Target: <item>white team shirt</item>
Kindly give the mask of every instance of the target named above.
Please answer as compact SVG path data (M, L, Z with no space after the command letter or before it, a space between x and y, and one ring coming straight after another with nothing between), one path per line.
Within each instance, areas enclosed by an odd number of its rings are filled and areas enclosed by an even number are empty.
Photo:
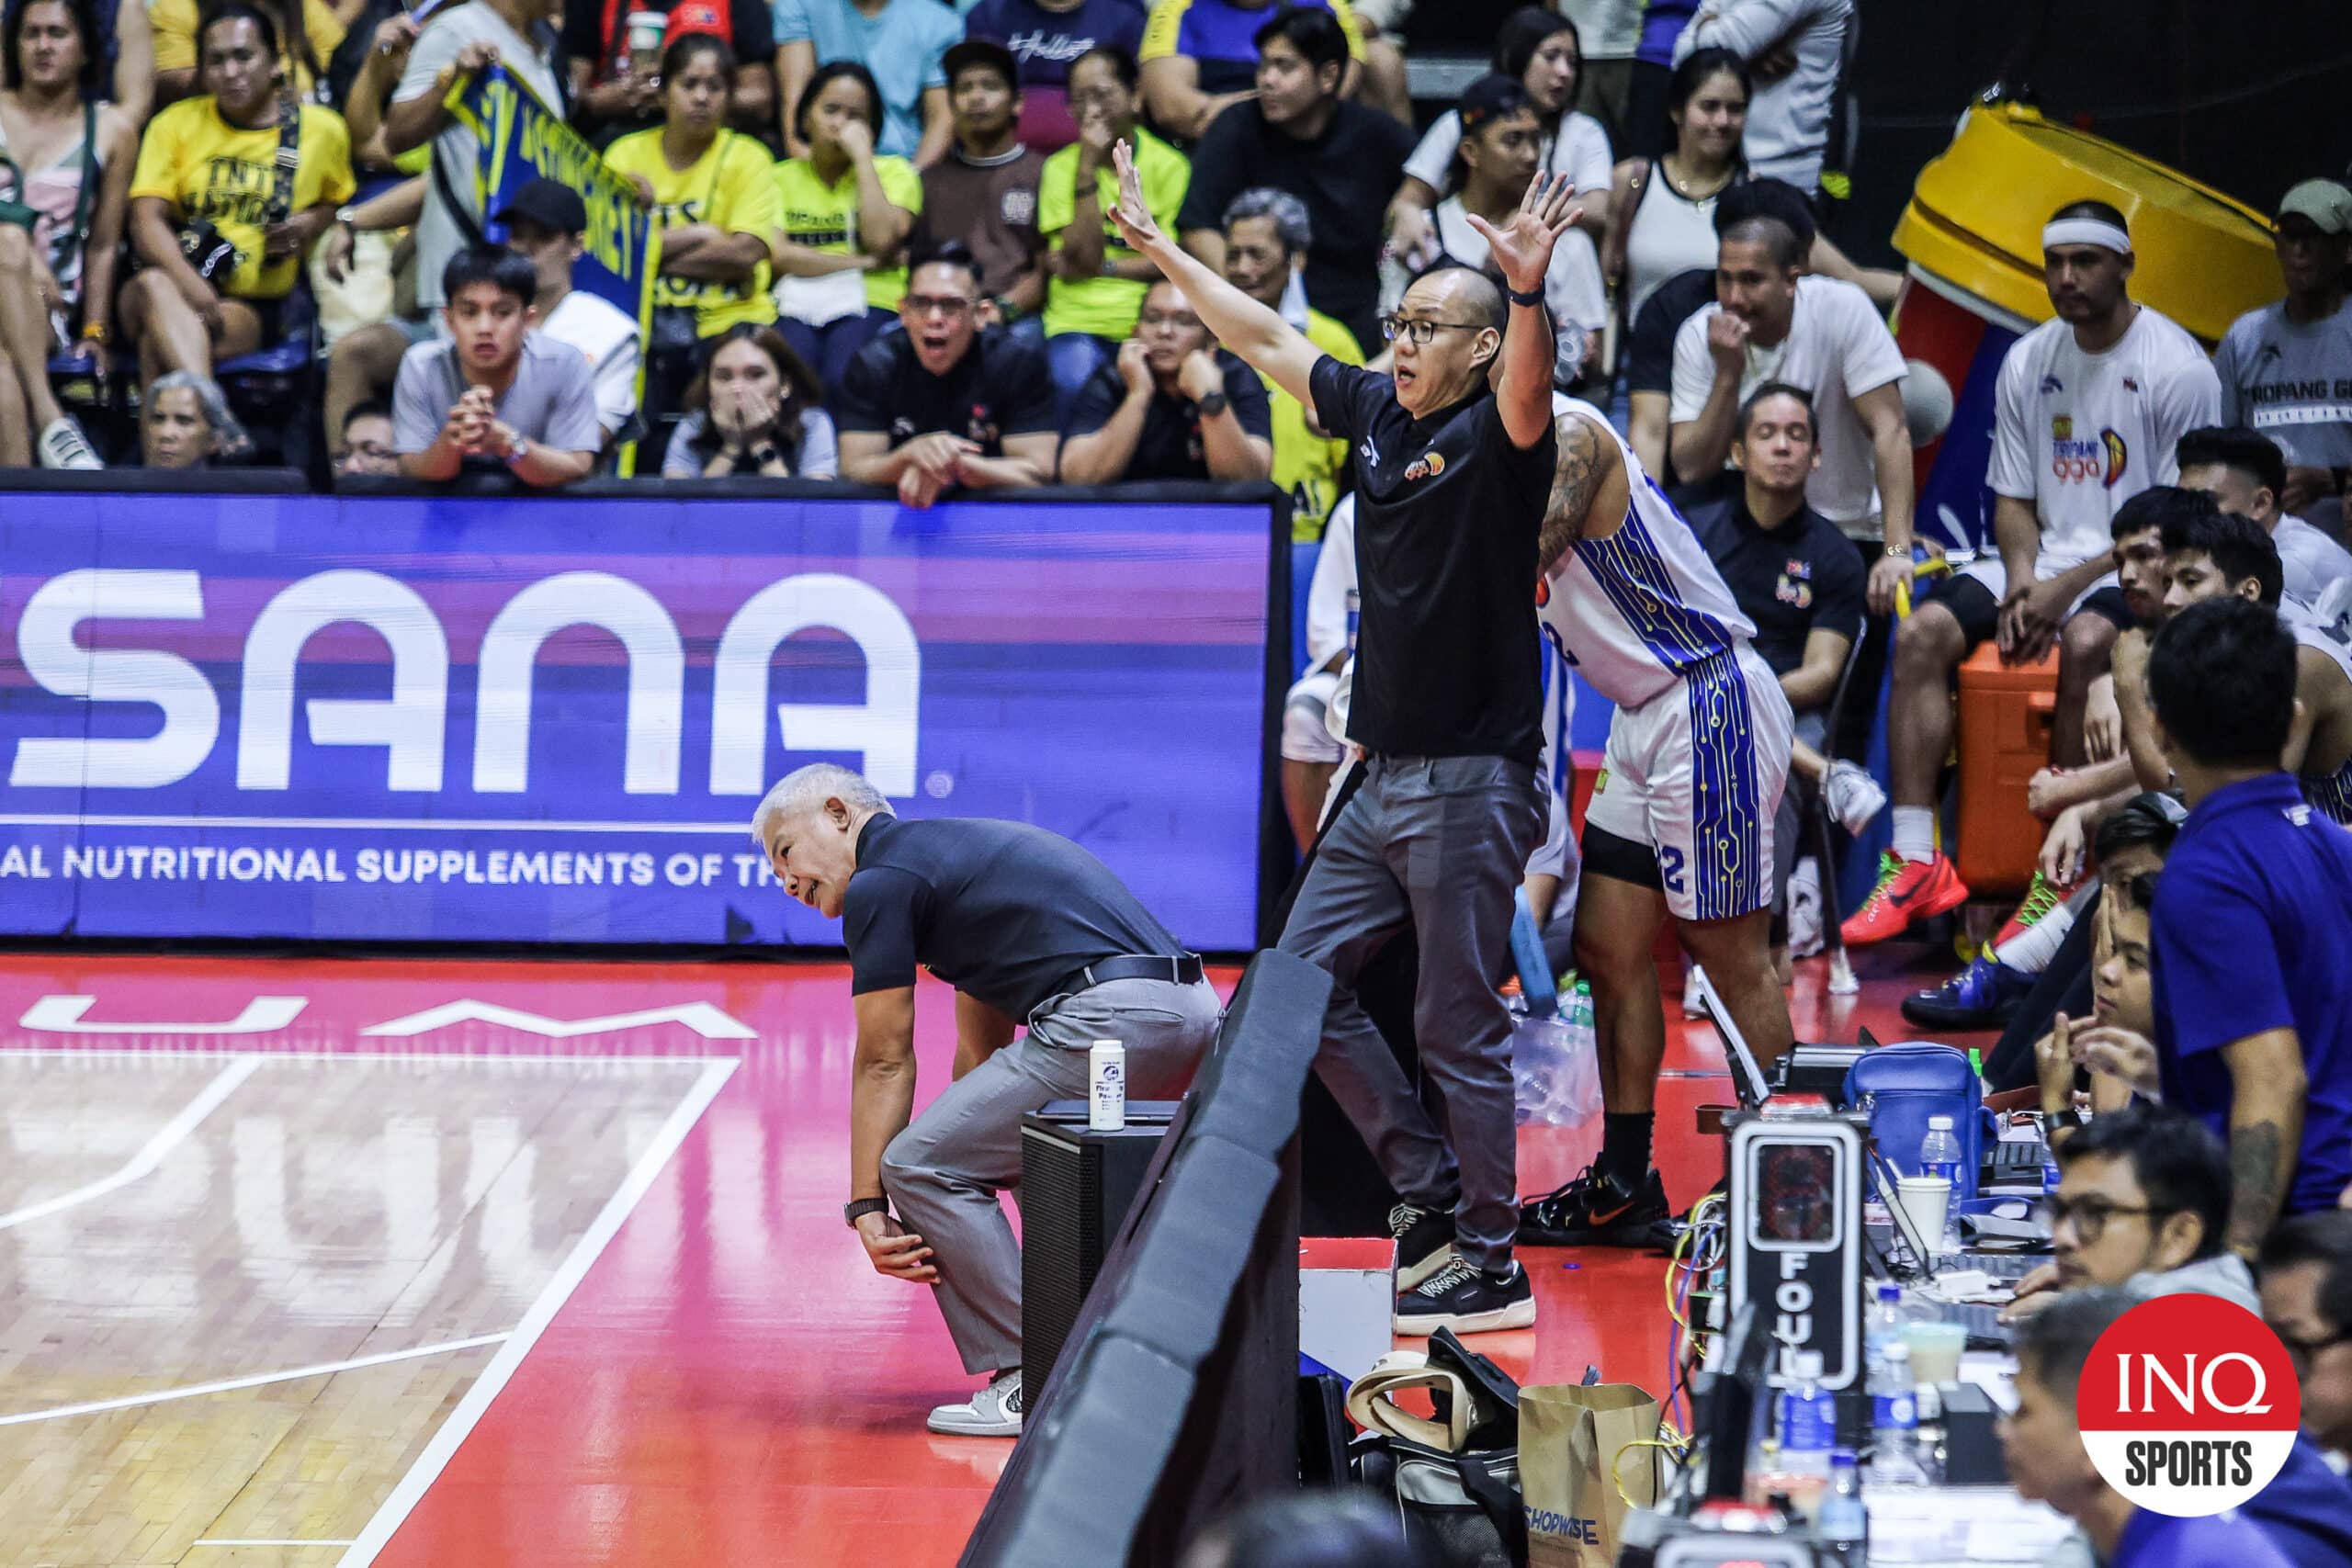
M2318 528L2292 514L2283 515L2271 534L2281 560L2284 595L2308 605L2317 604L2332 583L2352 576L2352 554Z
M2317 610L2283 599L2278 613L2299 646L2317 649L2334 660L2347 681L2352 681L2352 609L2345 608L2345 595L2338 592L2325 607ZM2352 761L2348 761L2333 774L2324 779L2304 778L2299 781L2307 799L2333 820L2352 827Z
M1858 286L1840 280L1807 275L1798 278L1790 327L1782 343L1768 348L1749 344L1740 378L1740 400L1769 380L1802 387L1814 400L1821 461L1807 483L1807 503L1850 536L1877 537L1883 531L1873 449L1852 400L1905 378L1906 360L1870 298ZM1708 321L1723 310L1713 302L1682 322L1674 339L1670 421L1684 423L1699 418L1713 383L1714 365L1707 344Z
M1546 637L1596 690L1622 708L1636 707L1675 686L1694 666L1735 652L1755 633L1696 537L1600 410L1583 401L1555 398L1555 406L1582 415L1617 444L1626 472L1632 502L1621 528L1607 539L1578 541L1566 551L1539 587L1539 623Z
M2104 354L2087 355L2077 346L2070 323L2053 319L2019 338L2004 357L1996 389L1996 425L1987 482L1996 494L2032 502L2041 530L2036 578L2044 581L2112 550L2111 519L2121 503L2153 485L2177 482L2175 447L2181 434L2219 421L2220 384L2212 366L2192 335L2158 311L2143 305L2122 338Z
M637 411L639 344L637 324L604 298L574 288L536 328L540 334L581 351L592 367L599 425L607 440L628 424Z

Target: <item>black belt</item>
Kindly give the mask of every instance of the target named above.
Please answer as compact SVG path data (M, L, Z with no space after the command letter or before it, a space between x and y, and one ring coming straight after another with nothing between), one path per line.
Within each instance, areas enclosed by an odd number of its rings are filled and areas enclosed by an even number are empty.
M1068 976L1055 988L1056 994L1072 994L1109 981L1139 978L1163 980L1181 985L1198 983L1205 976L1203 962L1198 955L1189 953L1179 956L1125 954L1100 959Z

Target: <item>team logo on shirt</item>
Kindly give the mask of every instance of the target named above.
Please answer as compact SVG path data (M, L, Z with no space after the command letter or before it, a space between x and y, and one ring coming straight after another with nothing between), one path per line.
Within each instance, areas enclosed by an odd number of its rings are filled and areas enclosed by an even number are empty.
M2112 428L2101 430L2096 439L2076 438L2071 415L2055 415L2052 421L2052 473L2061 484L2095 482L2110 489L2121 480L2129 468L2129 444Z
M1025 227L1035 223L1036 212L1036 191L1033 188L1012 188L1003 191L1001 199L1001 219L1007 226Z
M1775 587L1775 599L1802 610L1809 610L1814 600L1814 592L1811 580L1813 575L1810 562L1800 558L1788 558Z
M971 407L966 437L984 447L992 446L997 441L1001 433L998 424L992 420L990 408L983 403L976 403Z
M2041 380L2038 391L2042 395L2053 394L2063 391L2063 382L2053 374L2045 374Z
M1408 467L1403 476L1408 481L1442 475L1446 466L1446 460L1442 453L1432 450Z
M1377 468L1382 459L1378 448L1370 436L1366 436L1359 445L1358 454L1369 467Z

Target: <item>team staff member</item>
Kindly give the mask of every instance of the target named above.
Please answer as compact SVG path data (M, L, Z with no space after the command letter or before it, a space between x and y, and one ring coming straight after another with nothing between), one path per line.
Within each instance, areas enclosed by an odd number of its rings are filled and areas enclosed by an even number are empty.
M1541 174L1504 228L1474 219L1508 285L1509 305L1480 273L1438 268L1414 282L1384 328L1396 346L1393 378L1342 365L1160 231L1123 143L1115 220L1130 246L1174 281L1217 340L1304 402L1352 449L1361 619L1348 728L1367 757L1360 784L1335 813L1296 900L1280 946L1329 970L1335 980L1317 1071L1369 1145L1402 1201L1390 1219L1399 1240L1397 1330L1408 1335L1524 1326L1535 1317L1531 1284L1513 1258L1515 1147L1510 1015L1495 987L1506 968L1514 890L1547 822L1549 793L1537 770L1541 743L1540 653L1528 581L1555 462L1550 389L1554 348L1543 288L1553 247L1576 218L1566 183ZM1446 1100L1451 1146L1356 999L1352 983L1366 958L1408 924L1420 942L1415 1017L1423 1061Z
M2152 922L2157 1061L2165 1102L2202 1117L2229 1145L2233 1191L2225 1245L2251 1259L2279 1216L2334 1207L2352 1175L2352 837L2312 808L2279 761L2295 722L2296 643L2274 610L2232 597L2181 609L2155 638L2145 682L2173 770L2192 809L2168 860Z
M1177 1098L1214 1039L1222 1010L1200 965L1098 859L1065 839L1028 825L973 819L899 820L869 780L834 764L799 768L773 788L752 817L752 834L789 896L844 927L857 1031L853 1085L851 1196L843 1213L880 1274L936 1286L935 1298L967 1371L989 1374L989 1383L967 1401L933 1409L926 1424L943 1434L1018 1437L1023 1411L1020 1251L997 1195L1020 1180L1020 1120L1049 1101L1086 1096L1091 1043L1114 1038L1125 1045L1128 1091L1136 1098ZM915 1118L914 987L920 967L956 988L956 1050L953 1083Z

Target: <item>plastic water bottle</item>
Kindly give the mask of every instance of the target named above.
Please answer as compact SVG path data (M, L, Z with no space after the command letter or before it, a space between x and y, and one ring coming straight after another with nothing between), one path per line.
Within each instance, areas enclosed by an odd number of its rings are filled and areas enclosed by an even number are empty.
M1945 1177L1951 1186L1942 1238L1932 1244L1945 1253L1960 1251L1959 1211L1963 1190L1960 1179L1961 1145L1953 1131L1954 1122L1951 1116L1931 1116L1928 1122L1929 1130L1920 1147L1919 1165L1922 1175Z
M1567 1010L1569 1024L1579 1049L1591 1049L1596 1043L1594 1006L1589 982L1580 979L1576 982Z
M1878 1375L1887 1347L1902 1343L1901 1334L1906 1316L1901 1305L1901 1288L1894 1283L1882 1283L1876 1288L1875 1298L1866 1314L1863 1327L1867 1376L1874 1380Z
M1834 1395L1821 1389L1819 1382L1825 1369L1824 1356L1819 1350L1797 1350L1793 1359L1793 1383L1781 1395L1781 1469L1785 1474L1827 1480L1836 1432Z
M1843 1568L1864 1568L1867 1552L1867 1512L1860 1492L1860 1480L1856 1454L1850 1449L1838 1448L1832 1454L1830 1481L1817 1515L1817 1533L1829 1559Z
M1359 590L1352 588L1346 591L1345 602L1346 651L1351 658L1357 649L1361 602Z
M1917 1414L1908 1347L1898 1338L1885 1346L1872 1367L1869 1386L1871 1398L1873 1449L1870 1479L1875 1486L1920 1486L1928 1483L1928 1477L1917 1458Z

